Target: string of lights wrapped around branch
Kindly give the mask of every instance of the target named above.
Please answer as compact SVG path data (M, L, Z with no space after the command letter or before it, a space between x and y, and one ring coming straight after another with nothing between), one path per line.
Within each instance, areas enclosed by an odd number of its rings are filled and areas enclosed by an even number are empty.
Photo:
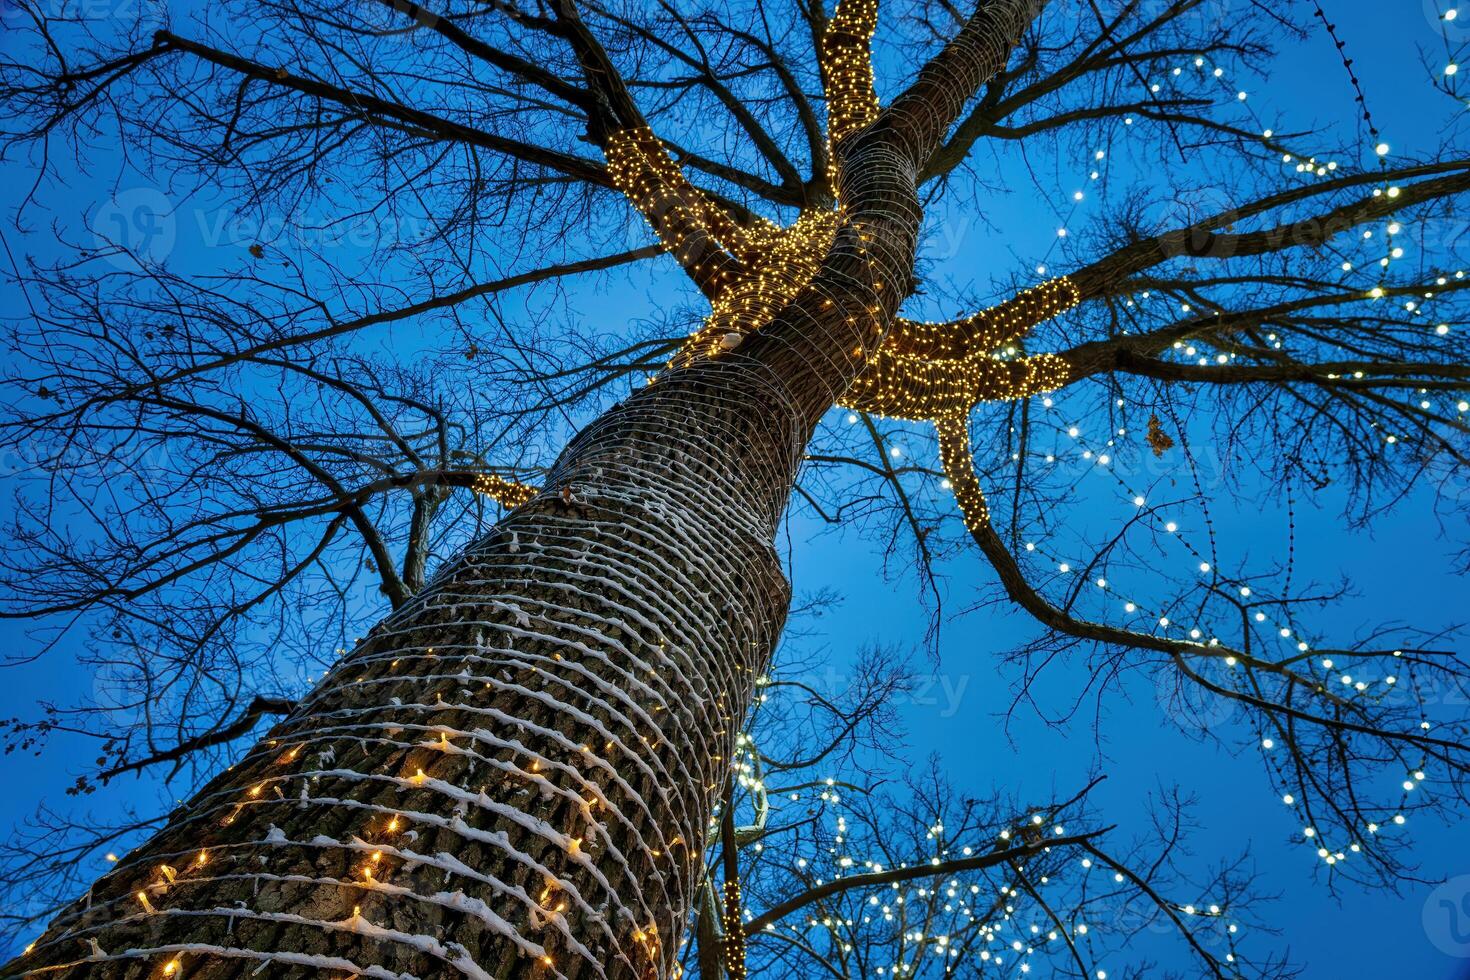
M723 934L721 942L726 976L731 980L745 980L747 974L744 923L741 918L743 909L739 879L728 879L722 883L722 896L721 923Z
M812 278L833 241L841 212L812 208L804 210L787 228L761 218L744 226L685 178L661 141L647 126L612 133L607 148L608 167L614 183L649 223L668 252L675 256L710 298L711 313L672 360L671 366L680 366L736 347L744 336L771 320Z
M935 420L942 468L958 503L967 530L974 532L989 522L988 506L973 464L968 415L956 413Z
M475 493L489 497L508 509L518 508L533 499L539 491L534 487L508 480L492 474L478 474L470 487Z
M1056 390L1071 376L1066 360L1051 353L1006 360L985 352L951 360L934 360L895 352L885 345L877 351L841 401L846 408L912 421L936 420L964 413L979 402L1017 399Z
M880 106L875 90L871 53L871 41L876 31L878 8L877 0L849 0L838 5L822 41L822 62L828 106L828 138L832 146L869 124L877 117Z
M605 150L609 174L614 184L649 223L666 249L708 296L718 293L734 274L733 267L746 253L747 231L702 191L690 184L655 133L645 125L610 133Z
M885 345L905 354L942 358L960 357L980 351L992 351L1022 338L1034 327L1079 305L1083 298L1082 291L1070 277L1060 276L1021 291L1006 301L959 320L935 323L898 319Z

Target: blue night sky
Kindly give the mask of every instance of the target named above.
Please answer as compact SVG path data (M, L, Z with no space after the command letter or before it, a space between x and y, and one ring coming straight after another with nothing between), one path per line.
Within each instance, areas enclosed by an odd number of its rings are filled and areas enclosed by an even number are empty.
M1313 980L1348 977L1470 978L1470 960L1449 957L1430 942L1422 916L1435 880L1470 874L1470 831L1425 820L1411 827L1425 884L1406 884L1399 895L1344 886L1333 896L1313 851L1291 841L1300 823L1277 797L1254 752L1226 730L1223 743L1191 739L1169 724L1150 678L1135 674L1095 713L1087 706L1067 726L1049 727L1028 707L1009 714L1014 676L996 657L1036 633L1026 615L993 604L962 612L995 587L993 574L973 551L945 560L941 568L944 617L933 661L923 647L931 610L918 600L924 589L896 557L885 562L879 541L857 529L829 530L803 508L793 509L788 536L793 585L798 594L830 588L842 594L841 606L805 628L800 652L823 651L838 677L861 649L878 645L908 653L927 684L900 705L908 756L921 766L932 756L956 786L979 793L997 786L1030 800L1075 791L1096 771L1109 776L1092 800L1108 821L1143 829L1142 798L1179 782L1198 797L1191 849L1203 860L1251 848L1273 903L1260 911ZM1330 489L1295 510L1295 573L1304 581L1351 581L1353 595L1310 618L1318 634L1350 638L1373 624L1392 621L1435 629L1464 621L1470 592L1454 572L1453 553L1467 528L1443 526L1429 493L1419 490L1365 531L1348 530L1341 517L1343 502ZM1086 186L1092 159L1046 153L1002 156L999 178L1010 190L987 204L983 220L952 209L931 216L926 250L937 274L950 284L986 286L1043 263L1061 270L1088 256L1086 231L1093 195L1074 209L1072 193ZM1436 150L1457 106L1426 83L1426 72L1445 58L1432 1L1403 0L1323 0L1345 43L1386 140L1405 153ZM1323 127L1344 144L1361 144L1352 88L1329 39L1321 35L1302 45L1284 40L1282 56L1257 77L1226 80L1250 91L1251 126ZM1224 503L1212 515L1221 566L1265 569L1282 556L1289 521L1261 486L1236 506ZM64 739L41 758L6 756L0 826L23 819L42 798L65 807L63 792L79 770L68 765ZM1124 469L1080 476L1074 524L1096 537L1134 512L1124 487L1152 487L1183 476L1164 467L1132 475ZM639 271L572 288L574 307L631 322L674 294L678 281L664 274ZM26 665L6 668L0 688L0 717L29 714L37 698L94 681L69 663L63 648ZM51 217L71 222L76 204L43 187L42 198L55 212L27 222L28 235L7 224L4 238L15 254L55 255L46 233ZM1042 691L1062 700L1081 695L1087 682L1080 660L1044 675ZM30 182L24 160L0 164L0 200L9 212ZM161 790L146 781L127 781L95 798L97 807L153 800ZM0 646L20 658L36 647L20 625L0 622ZM1181 546L1159 552L1159 565L1184 578L1197 559ZM95 196L110 193L107 180L80 178L73 187ZM5 282L0 307L14 315L24 300ZM27 475L23 462L2 461L6 482ZM179 225L180 252L201 232L186 221ZM905 448L906 429L885 426L890 445ZM384 346L412 341L405 330L378 338ZM1194 514L1183 507L1176 516L1187 539ZM1122 165L1146 174L1148 160L1128 158ZM510 298L501 309L512 323L520 300ZM119 187L147 187L135 174ZM1077 229L1060 244L1055 230ZM1161 952L1164 966L1183 964ZM915 309L926 316L954 310Z

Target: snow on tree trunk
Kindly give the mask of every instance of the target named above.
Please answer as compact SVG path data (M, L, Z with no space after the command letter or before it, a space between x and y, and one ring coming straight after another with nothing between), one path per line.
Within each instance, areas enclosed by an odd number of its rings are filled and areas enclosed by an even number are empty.
M439 574L412 603L379 625L249 754L173 813L166 829L124 859L54 923L34 950L11 966L54 976L251 976L358 974L365 977L668 977L700 876L702 847L738 731L783 623L790 594L773 547L774 532L814 416L789 398L775 370L739 356L680 372L645 389L583 431L564 452L540 497L510 515Z

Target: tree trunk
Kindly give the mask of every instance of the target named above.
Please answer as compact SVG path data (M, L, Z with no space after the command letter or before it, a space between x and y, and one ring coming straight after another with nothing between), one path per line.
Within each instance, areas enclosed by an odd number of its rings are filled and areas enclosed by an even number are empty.
M544 491L451 563L409 604L375 628L265 740L173 814L165 831L129 855L58 919L32 951L10 966L51 976L252 976L320 975L323 970L373 977L669 976L701 870L701 851L742 719L783 624L789 593L771 542L815 414L790 396L777 366L737 356L676 373L642 391L580 433L559 460Z

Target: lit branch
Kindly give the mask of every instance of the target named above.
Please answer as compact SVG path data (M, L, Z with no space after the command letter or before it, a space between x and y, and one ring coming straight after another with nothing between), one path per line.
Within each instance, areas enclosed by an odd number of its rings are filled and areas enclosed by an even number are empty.
M1457 793L1470 778L1470 747L1454 738L1431 734L1430 723L1414 721L1414 709L1386 703L1364 685L1329 687L1338 678L1332 657L1324 657L1321 675L1312 670L1306 657L1272 660L1214 639L1179 639L1082 619L1043 596L1029 581L991 523L968 444L957 430L940 430L945 475L955 489L969 533L996 572L1009 598L1052 631L1120 650L1150 650L1165 654L1180 676L1211 694L1258 712L1258 726L1287 747L1300 796L1286 798L1310 813L1313 798L1324 807L1306 836L1330 866L1345 860L1348 852L1365 854L1387 874L1395 868L1384 850L1389 844L1376 834L1379 822L1387 823L1390 811L1381 803L1376 810L1359 787L1355 767L1402 767L1411 785L1431 762L1439 766L1439 779ZM1466 677L1454 657L1417 656L1409 682L1421 687L1441 679L1453 684ZM1363 665L1377 660L1390 664L1404 660L1405 650L1339 651ZM1204 665L1225 667L1225 680L1215 680L1201 672ZM1373 748L1349 745L1355 739L1366 740Z
M726 210L692 185L652 131L645 126L610 133L606 142L607 165L614 184L649 223L666 251L673 255L693 281L708 297L718 297L738 274L741 266L754 258L752 237Z
M871 42L877 27L878 0L840 0L823 37L820 64L827 94L828 133L832 159L839 157L834 147L849 136L872 123L880 109L875 89L871 52Z
M492 474L478 474L472 484L472 488L476 493L489 497L508 509L514 509L527 503L539 493L538 489L527 485L507 480Z
M936 323L921 322L899 319L885 346L903 354L918 355L928 358L955 358L979 351L990 352L1021 339L1034 327L1075 307L1082 301L1081 293L1068 277L1062 276L1024 290L1002 303L960 320Z
M663 244L711 300L711 313L702 328L691 336L674 362L684 363L735 348L744 336L769 322L811 279L829 248L839 219L835 211L808 209L785 229L762 219L741 226L719 205L690 184L650 129L614 131L608 139L609 168L618 187L653 227Z
M1046 848L1081 845L1108 832L1112 828L1103 828L1086 834L1052 838L1041 842L1001 847L987 854L871 873L854 875L829 881L814 887L762 913L745 924L745 935L754 935L803 907L846 891L922 879L929 879L1004 865L1031 857Z
M1002 362L990 354L996 347L1022 338L1035 327L1092 298L1107 296L1131 287L1128 277L1183 254L1222 258L1257 256L1296 247L1320 245L1331 237L1404 208L1470 190L1470 170L1456 164L1456 172L1387 190L1307 219L1255 232L1222 233L1217 228L1326 191L1326 185L1271 196L1244 207L1126 246L1068 276L1052 280L977 315L951 323L929 324L900 320L843 398L846 406L909 420L935 419L968 410L980 401L1013 399L1057 389L1073 377L1066 362L1049 354ZM1337 189L1364 183L1365 178L1355 177L1334 183ZM1381 297L1387 293L1380 287L1371 295Z
M1055 389L1068 379L1066 362L1049 354L1003 361L992 353L996 347L1024 336L1031 328L1077 305L1077 291L1064 276L965 320L947 324L923 324L903 320L871 357L841 401L846 407L909 420L934 420L964 413L981 401L1012 400Z
M843 406L895 418L920 421L938 419L966 412L980 401L1007 401L1055 390L1068 380L1065 361L1050 353L1004 361L989 353L978 353L955 359L933 360L913 355L880 351L870 359L867 367L841 399Z

